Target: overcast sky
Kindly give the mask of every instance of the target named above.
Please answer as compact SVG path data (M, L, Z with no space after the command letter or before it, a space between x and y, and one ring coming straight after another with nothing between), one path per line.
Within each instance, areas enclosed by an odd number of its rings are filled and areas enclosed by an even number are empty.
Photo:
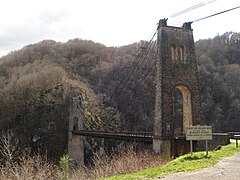
M12 51L20 49L26 45L35 43L47 39L51 39L56 41L65 42L70 39L78 38L90 40L101 43L107 46L118 46L130 44L142 40L149 40L159 20L163 18L167 18L176 13L203 2L208 4L199 8L174 18L169 18L169 23L172 22L177 24L195 20L221 11L240 6L240 0L1 0L0 13L0 56L5 55ZM201 21L191 24L194 31L194 37L195 41L199 39L204 39L216 36L228 31L240 32L240 9L239 9Z

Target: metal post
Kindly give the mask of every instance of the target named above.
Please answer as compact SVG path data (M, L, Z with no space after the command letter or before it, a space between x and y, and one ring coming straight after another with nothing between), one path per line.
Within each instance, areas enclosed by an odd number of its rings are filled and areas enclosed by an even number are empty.
M206 139L205 143L206 141L206 156L208 156L208 141Z
M238 147L238 140L240 136L240 135L234 135L234 137L236 140L236 147Z
M193 144L191 139L190 142L190 147L191 157L193 153Z

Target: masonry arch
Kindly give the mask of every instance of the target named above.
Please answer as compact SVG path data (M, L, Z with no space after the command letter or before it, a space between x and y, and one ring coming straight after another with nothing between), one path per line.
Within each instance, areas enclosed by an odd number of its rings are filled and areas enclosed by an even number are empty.
M173 113L174 111L173 120L174 136L185 136L186 131L186 127L191 125L193 124L192 115L192 104L191 93L188 87L184 85L178 85L174 88L173 93L173 97L174 101L173 105L174 107Z

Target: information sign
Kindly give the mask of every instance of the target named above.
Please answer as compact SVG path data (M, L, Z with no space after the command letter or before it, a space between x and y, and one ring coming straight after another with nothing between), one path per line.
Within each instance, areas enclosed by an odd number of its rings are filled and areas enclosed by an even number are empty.
M212 140L212 126L188 126L190 127L186 127L186 140Z

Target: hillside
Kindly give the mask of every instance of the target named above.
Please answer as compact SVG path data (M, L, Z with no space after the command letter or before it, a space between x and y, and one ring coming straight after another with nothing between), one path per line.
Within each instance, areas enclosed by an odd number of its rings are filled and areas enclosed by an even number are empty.
M37 152L46 153L52 158L58 160L61 155L66 151L67 142L69 102L70 97L75 96L83 96L86 102L84 103L85 125L85 129L117 129L119 126L119 112L112 107L103 104L103 97L101 93L96 94L86 78L89 78L90 71L94 70L98 64L100 56L105 54L105 46L88 41L84 41L76 39L63 44L52 41L44 41L31 45L27 46L20 50L1 58L0 75L0 115L1 131L10 129L16 138L17 145L24 149L33 153ZM112 123L107 121L108 116L111 116Z
M240 127L239 119L240 113L240 46L240 33L230 33L225 33L225 34L221 36L216 36L215 38L206 40L199 40L196 44L196 48L198 64L198 68L200 76L200 83L202 95L202 104L204 112L205 117L208 123L213 125L215 131L218 132L239 131Z
M49 156L56 159L66 151L67 138L69 98L73 96L83 96L85 100L85 128L91 129L112 130L121 129L135 131L152 131L155 98L154 63L140 64L138 73L153 72L142 80L134 76L128 77L129 71L134 65L136 51L144 42L137 43L120 47L108 47L91 41L76 39L63 43L47 40L27 46L18 51L12 52L0 59L0 115L1 131L11 129L16 138L19 145L26 150L33 152L39 151L43 153L47 152ZM215 132L239 131L240 125L238 118L240 114L240 33L226 33L212 39L196 41L196 47L203 109L207 122L213 125ZM94 149L97 144L89 141L90 146ZM128 79L126 84L122 85L124 79Z

